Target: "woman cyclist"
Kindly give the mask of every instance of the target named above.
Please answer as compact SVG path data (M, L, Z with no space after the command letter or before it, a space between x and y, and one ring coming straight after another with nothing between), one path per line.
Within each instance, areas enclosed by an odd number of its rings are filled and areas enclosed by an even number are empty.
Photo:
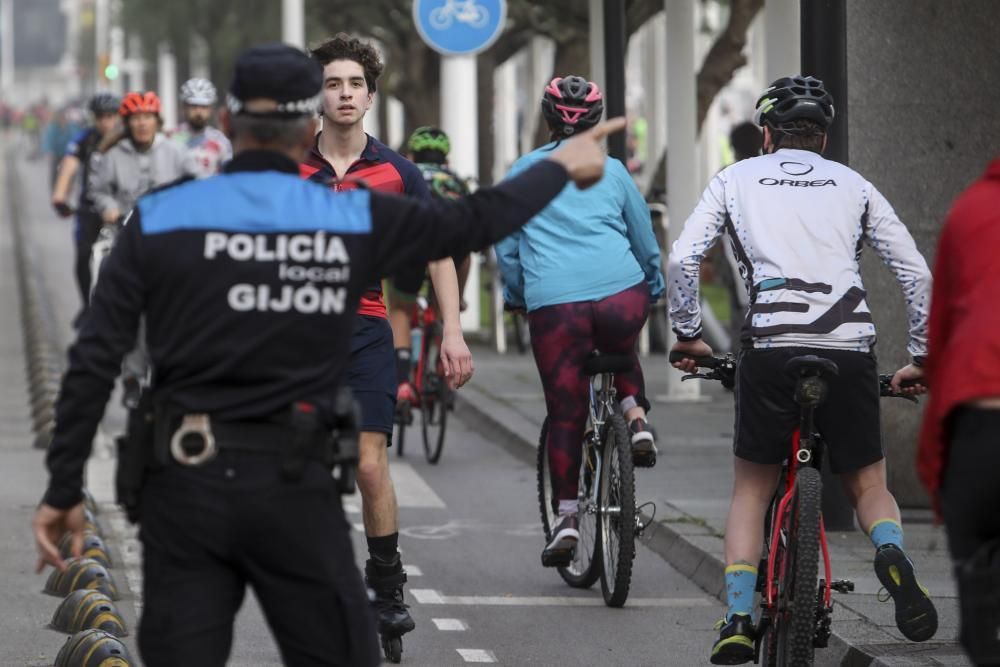
M579 474L588 409L588 379L583 370L584 360L593 349L609 355L633 355L637 338L647 318L650 302L665 292L659 253L646 203L622 162L608 157L602 181L585 191L570 185L522 230L496 244L497 259L505 284L505 299L510 307L527 309L532 348L544 390L549 423L547 444L554 497L559 500L558 519L542 555L543 566L564 566L573 555L579 536L577 518ZM561 141L598 124L603 112L603 97L597 85L577 75L553 79L546 87L540 104L552 141L515 161L510 177L549 155ZM656 447L645 419L649 404L645 397L642 372L637 357L631 371L615 375L615 384L630 431L635 465L648 468L656 463Z
M166 137L161 131L163 123L160 113L160 101L157 95L151 92L129 92L121 102L119 113L123 120L123 132L103 140L98 153L94 158L90 175L90 188L95 206L105 225L116 226L131 210L140 196L153 189L187 176L191 170L184 148ZM122 377L124 391L122 400L127 408L137 407L142 384L148 372L148 360L144 348L144 336L140 336L139 347L127 356L123 364Z

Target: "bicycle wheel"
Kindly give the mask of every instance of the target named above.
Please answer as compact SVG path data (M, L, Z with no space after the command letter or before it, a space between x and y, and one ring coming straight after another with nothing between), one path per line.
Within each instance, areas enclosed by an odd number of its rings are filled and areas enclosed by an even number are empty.
M620 413L612 414L604 427L603 448L603 463L599 483L599 510L602 557L601 581L603 595L607 606L620 607L624 605L629 591L632 567L635 554L635 514L634 473L630 440L624 419Z
M569 566L557 568L560 575L570 586L578 588L588 588L596 582L600 575L598 525L593 501L594 465L591 448L584 446L584 460L581 464L579 526L580 537L574 559ZM547 446L548 418L546 418L542 427L537 454L537 485L540 510L546 543L551 539L551 528L555 522L557 514L557 501L553 498Z
M439 461L442 451L445 437L451 390L444 375L444 371L440 357L440 340L433 328L429 327L424 334L424 374L420 398L421 418L421 429L426 460L433 465Z
M777 556L778 596L773 629L768 635L764 654L767 659L773 656L773 664L783 667L807 667L813 664L818 581L821 484L818 469L803 466L796 475L795 495L783 520L784 548Z

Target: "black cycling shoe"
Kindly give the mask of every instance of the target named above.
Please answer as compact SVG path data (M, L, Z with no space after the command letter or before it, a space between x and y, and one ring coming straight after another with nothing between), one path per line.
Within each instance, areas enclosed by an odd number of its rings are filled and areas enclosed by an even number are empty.
M874 569L879 580L895 603L897 628L909 641L920 642L930 639L935 635L938 625L938 618L936 610L925 589L917 582L912 564L899 547L893 544L885 544L877 550L874 561Z
M566 567L572 562L579 539L578 518L576 514L566 514L561 516L552 530L552 538L546 546L541 555L542 564L546 567Z
M628 425L631 438L632 453L634 467L654 468L657 458L657 449L655 445L655 436L644 418L636 418Z
M395 638L414 630L415 623L404 602L403 587L407 580L398 553L393 563L377 566L372 559L367 560L365 568L365 584L374 591L373 608L376 615L379 634L386 638Z
M720 630L720 637L713 645L710 662L716 665L733 665L746 663L754 660L754 639L755 631L751 616L744 614L734 614L728 622L723 619L715 627Z

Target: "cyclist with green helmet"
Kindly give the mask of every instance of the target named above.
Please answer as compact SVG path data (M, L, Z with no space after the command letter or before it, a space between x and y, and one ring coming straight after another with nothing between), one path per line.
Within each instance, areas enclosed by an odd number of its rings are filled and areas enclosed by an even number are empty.
M417 165L433 197L441 199L453 199L470 194L470 189L466 181L452 171L448 166L448 157L451 145L448 135L438 127L424 126L416 129L410 137L407 143L408 158ZM459 294L461 301L461 310L465 311L466 303L463 296L470 269L470 259L467 255L454 257L459 283Z

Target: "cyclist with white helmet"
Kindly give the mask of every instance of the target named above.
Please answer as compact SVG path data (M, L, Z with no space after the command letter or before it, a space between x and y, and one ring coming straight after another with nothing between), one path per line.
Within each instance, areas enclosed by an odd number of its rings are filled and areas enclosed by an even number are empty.
M200 179L218 173L222 164L232 158L232 147L225 134L210 124L218 97L215 86L207 79L195 77L185 82L181 88L180 95L185 121L170 134L171 138L185 146L188 151L191 171Z

